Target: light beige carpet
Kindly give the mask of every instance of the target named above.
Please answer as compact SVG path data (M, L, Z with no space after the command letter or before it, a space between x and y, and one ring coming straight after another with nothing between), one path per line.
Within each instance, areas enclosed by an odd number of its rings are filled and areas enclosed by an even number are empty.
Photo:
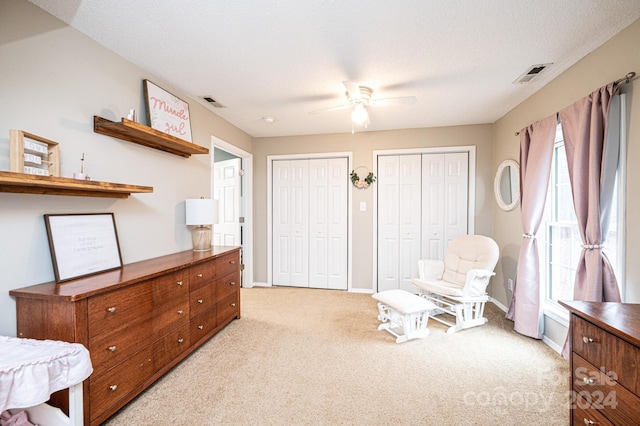
M565 425L569 423L569 367L566 361L541 342L518 335L501 310L487 303L489 324L447 335L445 326L430 319L431 334L426 338L396 345L393 335L378 329L376 301L370 295L327 290L280 288L242 289L241 319L233 322L109 420L108 425L466 425Z

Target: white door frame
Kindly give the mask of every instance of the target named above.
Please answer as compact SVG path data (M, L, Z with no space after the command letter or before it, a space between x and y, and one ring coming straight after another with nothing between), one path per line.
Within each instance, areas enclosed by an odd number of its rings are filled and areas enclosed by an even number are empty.
M244 269L242 272L242 286L249 288L254 286L253 274L253 210L252 206L253 198L253 155L233 145L212 135L211 140L210 171L211 169L211 198L213 198L214 184L213 180L214 178L215 147L242 158L242 169L244 172L242 179L243 195L242 200L243 205L242 210L244 219L243 230L242 258Z
M373 164L374 174L378 176L378 157L389 155L424 154L466 152L469 156L469 184L468 189L469 193L468 224L468 234L475 234L475 228L476 186L475 182L476 178L476 146L451 146L449 147L415 148L409 149L377 150L373 151ZM373 202L373 242L372 246L373 268L372 275L374 278L374 284L373 293L377 291L378 285L377 278L378 270L377 255L378 249L377 245L378 241L378 208L377 189L373 194L374 199Z
M267 156L267 253L267 286L273 286L273 275L272 264L273 260L271 247L272 247L273 232L272 225L272 188L273 182L272 171L273 161L280 160L290 160L305 159L347 157L347 171L353 169L352 160L352 152L328 152L326 153L300 154L278 155L273 155ZM351 291L352 285L352 202L352 191L348 189L347 213L348 238L347 291Z

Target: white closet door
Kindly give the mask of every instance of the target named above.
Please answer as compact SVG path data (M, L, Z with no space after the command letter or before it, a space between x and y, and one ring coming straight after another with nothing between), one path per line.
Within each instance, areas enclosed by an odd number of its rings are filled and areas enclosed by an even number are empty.
M445 155L445 206L444 215L445 219L444 234L444 238L447 243L457 236L468 233L468 221L469 197L468 190L469 174L468 153L449 153Z
M241 245L240 230L240 224L241 178L240 174L241 158L236 158L214 163L214 198L218 200L218 223L213 226L214 232L214 244L236 246Z
M291 259L291 280L290 285L300 287L308 287L309 283L308 278L308 271L309 247L308 243L309 235L309 213L308 170L309 164L308 160L292 160L291 163L291 224Z
M291 161L273 161L273 203L273 285L280 285L308 287L308 160L293 160Z
M309 163L309 242L309 287L347 290L347 199L348 195L347 158L335 158L333 159L312 159Z
M404 155L402 156L381 156L378 160L378 291L401 288L408 290L414 290L410 280L417 275L417 261L420 255L421 215L421 155Z
M291 285L291 279L292 244L291 240L292 226L291 213L292 209L291 204L291 170L290 161L273 161L272 166L272 207L273 211L272 228L273 235L272 239L273 251L273 276L272 280L274 285Z
M399 170L399 156L380 156L378 160L378 172L377 185L378 195L377 199L378 211L378 292L399 288L398 252L399 248L399 222L398 197L400 185Z
M423 190L423 197L422 204L424 228L422 238L422 257L432 259L443 259L448 244L454 237L468 233L468 153L447 153L445 154L423 154L422 180Z
M346 290L348 286L348 272L347 268L348 252L347 228L348 222L348 166L346 158L330 158L328 159L276 160L272 162L272 206L273 211L272 226L273 235L272 274L273 285L325 288Z
M445 249L446 245L444 233L444 221L445 203L443 202L445 191L445 154L423 154L422 171L422 202L423 222L422 247L422 257L428 259L443 259Z
M413 291L414 287L411 281L418 275L417 262L420 258L421 250L421 177L421 155L405 155L400 157L400 189L399 198L396 203L399 210L399 238L400 244L398 253L399 279L399 288L409 291Z

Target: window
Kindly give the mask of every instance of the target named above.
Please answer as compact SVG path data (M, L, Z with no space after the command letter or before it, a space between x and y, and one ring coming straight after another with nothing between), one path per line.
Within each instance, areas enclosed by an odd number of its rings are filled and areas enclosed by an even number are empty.
M556 135L551 174L543 223L537 238L544 240L539 243L541 265L541 288L545 313L568 324L568 313L558 304L558 300L572 300L576 269L582 249L582 242L579 232L574 208L565 150L561 127L558 123ZM624 201L619 194L624 192L619 190L623 167L619 167L612 206L610 229L605 241L604 251L613 267L620 285L624 267L623 263L624 255L623 215L624 209L620 207Z

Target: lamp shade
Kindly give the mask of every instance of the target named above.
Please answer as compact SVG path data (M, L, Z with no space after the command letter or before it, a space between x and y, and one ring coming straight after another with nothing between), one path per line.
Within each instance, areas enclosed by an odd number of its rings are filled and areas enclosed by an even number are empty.
M188 199L185 201L186 213L186 225L211 225L217 223L217 200L200 198L201 199Z

